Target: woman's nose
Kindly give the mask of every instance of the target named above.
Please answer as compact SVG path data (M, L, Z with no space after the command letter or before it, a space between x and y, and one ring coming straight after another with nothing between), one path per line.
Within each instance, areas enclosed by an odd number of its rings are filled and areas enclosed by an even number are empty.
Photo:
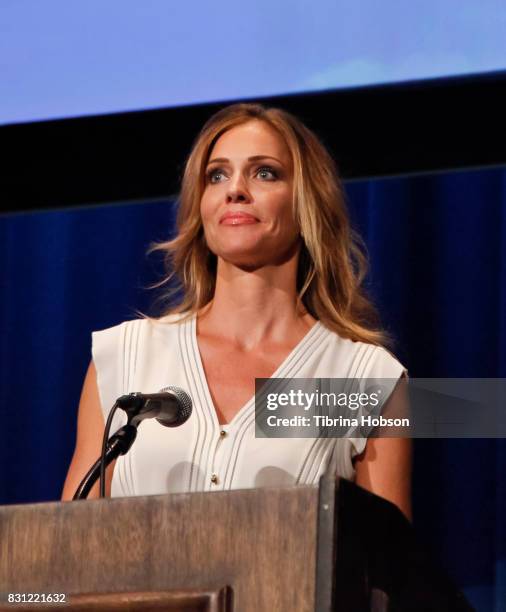
M248 189L243 177L239 176L230 180L228 187L227 194L227 203L232 203L239 202L246 203L251 201L251 197L249 193Z

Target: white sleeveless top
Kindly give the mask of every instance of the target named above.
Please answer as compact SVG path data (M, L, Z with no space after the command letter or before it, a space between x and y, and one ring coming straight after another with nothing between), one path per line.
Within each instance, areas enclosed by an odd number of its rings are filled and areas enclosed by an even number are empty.
M106 418L117 397L132 392L155 393L168 386L177 386L188 392L193 402L193 413L186 423L176 428L166 428L153 419L143 421L139 427L137 438L129 452L117 459L112 482L111 496L125 496L219 490L317 483L331 459L338 475L350 479L354 478L353 457L364 450L367 439L331 438L255 438L255 403L253 397L242 407L229 424L220 425L206 380L197 342L195 316L179 323L180 315L173 315L159 320L138 319L92 334L92 354L97 373L98 385L103 414ZM397 380L404 371L403 366L383 348L342 338L317 322L302 339L273 374L273 378L385 378ZM113 421L111 433L127 421L123 413L119 410Z

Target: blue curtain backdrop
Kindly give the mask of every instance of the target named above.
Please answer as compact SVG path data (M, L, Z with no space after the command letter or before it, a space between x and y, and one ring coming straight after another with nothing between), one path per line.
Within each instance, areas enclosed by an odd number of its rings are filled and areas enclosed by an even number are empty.
M166 200L65 211L0 217L0 356L1 458L0 504L21 503L58 499L74 445L77 407L81 384L90 356L90 332L135 317L135 308L147 312L155 296L145 288L160 276L160 258L144 255L151 241L165 239L173 225L175 205ZM398 338L396 352L414 377L506 377L506 169L497 168L444 174L353 182L346 185L351 215L369 250L371 265L369 284L387 328ZM416 442L414 493L415 526L436 555L480 612L506 611L506 481L506 444L504 440L420 440Z

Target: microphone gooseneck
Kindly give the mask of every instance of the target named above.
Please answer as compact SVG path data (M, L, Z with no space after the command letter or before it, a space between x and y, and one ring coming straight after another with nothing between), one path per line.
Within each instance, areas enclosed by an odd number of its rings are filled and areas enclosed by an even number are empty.
M116 458L127 453L134 441L137 433L137 428L142 421L149 418L154 418L162 425L168 427L176 427L185 423L192 414L192 401L189 395L179 387L169 386L164 388L160 392L151 394L135 393L124 395L117 399L108 416L103 438L101 455L83 479L75 493L73 499L85 499L98 478L100 478L100 497L105 497L105 468ZM115 412L119 407L127 413L127 423L109 438L109 432Z

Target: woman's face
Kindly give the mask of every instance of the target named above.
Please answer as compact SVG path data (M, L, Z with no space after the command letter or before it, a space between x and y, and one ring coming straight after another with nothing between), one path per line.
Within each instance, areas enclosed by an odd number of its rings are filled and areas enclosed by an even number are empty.
M292 213L293 183L293 172L290 152L280 134L266 123L259 120L251 120L224 133L217 141L211 152L206 170L206 185L201 201L201 212L206 240L211 251L224 260L239 266L258 267L284 261L296 253L299 242L299 232Z

